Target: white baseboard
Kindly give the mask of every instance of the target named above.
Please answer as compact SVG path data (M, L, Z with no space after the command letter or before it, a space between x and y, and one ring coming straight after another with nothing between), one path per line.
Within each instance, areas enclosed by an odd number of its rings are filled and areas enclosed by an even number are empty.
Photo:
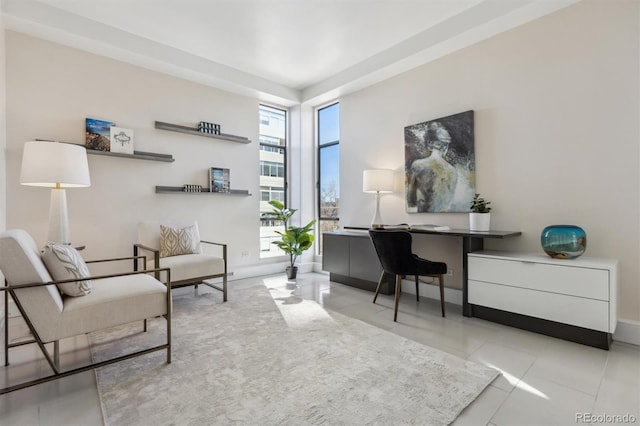
M232 277L228 277L229 281L257 277L265 275L271 275L280 273L284 274L286 267L290 264L287 262L280 262L278 263L272 263L260 265L253 265L242 267L238 267L234 269ZM298 273L314 272L314 263L308 262L310 263L303 263L298 265Z
M619 319L615 332L613 336L614 341L623 342L635 345L640 346L640 322L636 321L623 319Z

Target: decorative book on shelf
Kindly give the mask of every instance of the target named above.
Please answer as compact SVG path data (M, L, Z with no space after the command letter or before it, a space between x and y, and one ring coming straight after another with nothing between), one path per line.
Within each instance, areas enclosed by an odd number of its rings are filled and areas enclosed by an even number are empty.
M209 167L209 174L210 192L216 192L227 193L231 191L230 184L230 170L227 168Z

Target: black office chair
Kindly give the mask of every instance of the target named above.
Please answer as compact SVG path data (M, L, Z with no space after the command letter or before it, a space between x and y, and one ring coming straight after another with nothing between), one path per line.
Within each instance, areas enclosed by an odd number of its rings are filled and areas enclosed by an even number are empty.
M419 301L419 276L437 277L439 282L442 316L445 317L444 298L444 281L443 276L447 270L446 262L433 262L419 257L412 252L412 237L409 232L400 230L376 230L370 229L369 233L382 266L383 272L375 292L373 303L376 301L381 283L385 273L395 275L396 280L395 299L394 321L397 320L398 305L401 291L401 281L403 275L415 275L416 297Z

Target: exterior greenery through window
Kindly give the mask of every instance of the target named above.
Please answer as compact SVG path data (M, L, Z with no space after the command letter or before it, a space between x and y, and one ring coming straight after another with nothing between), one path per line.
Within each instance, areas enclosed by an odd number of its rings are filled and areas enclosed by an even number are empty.
M319 253L322 249L322 233L337 230L339 226L339 156L339 103L333 104L319 109L317 113L318 167L318 225L319 236L317 245Z
M270 243L281 238L275 231L283 231L283 225L280 221L274 220L264 214L272 209L268 202L272 200L277 200L287 205L287 199L286 193L287 185L286 165L287 161L287 141L288 127L286 110L260 105L259 112L260 170L260 257L262 258L285 255L276 245Z

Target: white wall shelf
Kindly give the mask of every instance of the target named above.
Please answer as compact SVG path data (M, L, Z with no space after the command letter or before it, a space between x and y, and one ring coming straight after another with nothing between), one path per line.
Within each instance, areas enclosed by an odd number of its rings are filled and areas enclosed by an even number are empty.
M174 124L159 121L155 121L155 128L165 130L198 136L223 140L234 142L238 143L247 144L251 143L251 140L245 137L221 133L219 134L213 134L202 132L195 128Z
M218 195L227 196L231 195L240 196L251 196L248 190L231 189L230 192L210 192L208 188L203 188L203 191L199 192L187 192L183 190L183 187L177 186L155 186L155 192L161 194L173 194L196 195Z

